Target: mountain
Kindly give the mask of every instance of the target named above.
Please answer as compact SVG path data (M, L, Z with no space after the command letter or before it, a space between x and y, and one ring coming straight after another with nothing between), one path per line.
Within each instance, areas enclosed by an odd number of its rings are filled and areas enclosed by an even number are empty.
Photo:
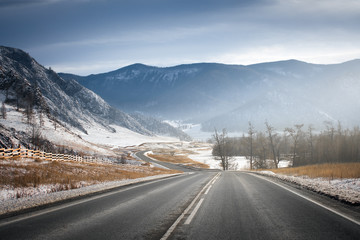
M111 106L101 97L74 80L63 79L51 69L46 69L38 63L28 54L19 49L4 47L0 47L0 99L5 103L16 107L19 111L23 111L27 119L31 120L31 115L37 114L57 122L73 131L79 132L83 135L87 134L90 129L92 132L94 127L113 133L116 132L115 126L122 127L142 135L149 136L155 136L154 132L141 124L137 119Z
M226 80L233 79L241 66L230 66L218 64L203 64L183 65L170 68L160 68L147 66L140 64L135 64L109 73L81 77L72 75L60 75L66 79L75 79L80 83L100 95L112 105L120 108L127 112L134 111L139 111L166 118L177 119L198 119L202 120L219 113L219 109L230 110L228 99L219 99L218 96L225 94L228 87L231 88L232 83ZM249 74L245 71L244 75ZM221 84L222 88L217 87Z
M135 113L128 114L135 119L144 127L157 135L164 136L176 137L184 141L190 141L191 137L178 128L176 128L172 126L168 123L160 121L156 118L149 116L145 116L144 114L136 113Z
M345 126L359 125L360 110L360 99L357 95L360 91L360 60L355 60L339 64L323 65L307 63L295 60L283 61L257 64L245 66L210 63L201 63L162 68L148 66L140 64L135 64L107 73L85 76L79 76L68 74L59 74L65 79L73 79L97 93L112 105L128 111L139 111L171 120L183 120L202 124L202 129L206 131L212 131L216 128L226 128L231 131L243 131L247 129L248 121L252 122L254 126L261 128L266 120L277 128L289 127L295 124L311 124L316 127L324 126L324 122L335 124L339 121Z

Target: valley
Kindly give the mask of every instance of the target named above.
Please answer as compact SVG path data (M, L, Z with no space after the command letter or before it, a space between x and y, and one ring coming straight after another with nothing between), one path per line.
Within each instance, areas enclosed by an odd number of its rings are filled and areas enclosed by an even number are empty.
M256 240L307 239L312 240L358 239L360 235L360 27L360 1L352 0L241 0L197 0L130 0L0 0L0 235L0 239L18 240L31 239L87 239L211 240L228 239Z

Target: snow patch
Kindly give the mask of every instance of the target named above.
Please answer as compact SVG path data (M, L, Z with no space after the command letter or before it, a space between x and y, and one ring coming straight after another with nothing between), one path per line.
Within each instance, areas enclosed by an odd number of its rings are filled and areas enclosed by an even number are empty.
M257 173L259 173L263 175L275 177L282 180L294 183L316 192L322 193L340 200L348 202L354 204L360 204L360 178L350 179L336 179L314 178L310 178L307 176L291 176L287 175L277 174L271 171L262 171Z

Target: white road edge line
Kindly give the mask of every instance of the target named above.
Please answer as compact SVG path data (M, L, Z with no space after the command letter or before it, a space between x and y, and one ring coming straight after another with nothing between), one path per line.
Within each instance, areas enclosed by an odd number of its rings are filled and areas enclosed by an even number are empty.
M332 208L326 206L312 199L294 191L288 188L270 180L264 177L254 174L252 174L252 175L265 180L274 184L296 195L313 203L327 210L352 222L358 225L360 225L360 221L359 221L344 214Z
M189 224L190 224L193 218L197 212L201 205L204 199L203 197L201 200L200 198L200 200L190 215L187 219L184 224L188 225Z
M173 224L167 231L160 240L166 240L170 236L177 226L187 213L192 207L195 203L202 193L215 178L216 177L221 174L219 173L213 177L201 190L193 200L190 204L177 219Z

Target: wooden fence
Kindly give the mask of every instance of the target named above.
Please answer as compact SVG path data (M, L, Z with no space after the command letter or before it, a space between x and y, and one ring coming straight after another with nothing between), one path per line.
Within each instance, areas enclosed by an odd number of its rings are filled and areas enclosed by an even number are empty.
M78 162L97 163L113 164L114 162L110 161L109 159L105 159L97 158L90 156L79 156L64 154L60 154L48 153L37 150L32 150L21 148L12 148L10 149L0 148L0 159L4 159L15 158L19 157L22 158L27 158L43 160L52 161L74 161Z

